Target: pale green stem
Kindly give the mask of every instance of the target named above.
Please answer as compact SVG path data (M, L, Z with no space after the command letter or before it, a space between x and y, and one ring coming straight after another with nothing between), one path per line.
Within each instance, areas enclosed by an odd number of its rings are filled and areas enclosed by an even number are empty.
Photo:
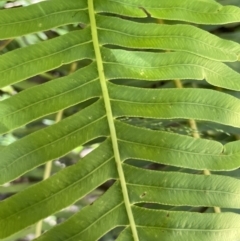
M91 28L93 43L95 53L96 57L97 67L104 101L106 112L112 143L113 150L116 164L123 196L124 201L126 210L128 217L134 241L139 241L138 235L132 209L129 198L123 169L117 140L117 136L114 122L113 115L111 107L107 84L104 73L103 63L101 54L100 49L100 45L98 39L98 34L97 29L94 9L93 0L88 0L89 13Z
M69 74L70 74L76 71L77 67L77 62L73 62L70 67L70 69Z
M191 119L189 121L190 128L194 131L193 132L192 134L194 138L200 138L199 131L198 133L198 128L195 120ZM174 82L177 88L183 88L183 86L180 80L179 79L175 79L177 80L174 80ZM221 213L221 209L218 207L214 207L214 212L217 213ZM207 169L203 171L204 175L211 175L211 172Z
M4 49L12 40L13 39L8 39L10 40L5 40L1 46L0 47L0 51Z
M56 77L48 73L42 73L38 75L42 77L43 77L49 80L52 80L56 78Z

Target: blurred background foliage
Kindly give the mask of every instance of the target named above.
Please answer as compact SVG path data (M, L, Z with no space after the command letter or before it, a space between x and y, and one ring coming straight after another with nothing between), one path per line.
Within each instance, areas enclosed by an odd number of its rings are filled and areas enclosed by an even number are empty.
M201 138L211 139L223 143L240 139L240 130L232 127L215 124L208 122L197 122L197 130L193 130L190 126L188 121L184 120L156 120L152 119L144 120L137 118L121 118L125 121L131 124L159 130L178 133L184 135L193 135L197 132ZM27 89L47 82L55 78L65 76L88 64L86 61L79 61L42 74L13 85L0 89L0 101ZM37 120L10 133L0 136L0 150L16 140L47 126L51 125L60 119L65 118L79 111L90 103L83 103L64 110L64 111L47 116L41 119ZM62 35L77 28L82 28L85 26L77 25L68 25L60 28L28 35L19 38L0 41L0 54L4 54L15 49L24 47ZM62 222L85 206L91 203L107 190L111 183L106 183L73 205L44 220L43 225L43 230L46 231L50 227ZM44 165L27 173L19 179L0 187L0 201L34 184L42 179L44 174ZM90 143L84 146L80 146L74 150L58 160L53 161L52 175L60 170L81 160L81 158L87 154L98 145ZM240 23L221 26L198 26L220 37L238 42L240 43ZM137 81L121 80L115 80L119 82L130 85L142 86L148 88L176 88L176 80L161 81L152 83L143 81ZM186 80L181 81L184 88L202 88L213 89L227 93L240 99L240 93L238 92L212 87L206 81ZM0 11L6 8L15 8L25 6L42 0L16 0L6 1L0 0ZM31 227L9 238L3 240L5 241L25 241L34 239L35 226ZM170 171L176 170L184 172L189 172L193 173L194 171L167 166L147 163L143 161L139 165L147 167L151 169ZM147 204L153 208L184 210L199 212L211 212L208 207L202 208L176 207ZM120 229L116 229L104 236L100 241L113 241ZM235 5L240 7L240 0L218 0L218 2L224 5ZM240 175L239 169L231 172L220 174L229 175L239 179ZM230 67L240 72L240 67L239 63L229 63ZM161 20L149 18L141 21L155 22L162 24ZM166 21L167 24L172 24L177 22ZM234 211L239 213L239 209Z

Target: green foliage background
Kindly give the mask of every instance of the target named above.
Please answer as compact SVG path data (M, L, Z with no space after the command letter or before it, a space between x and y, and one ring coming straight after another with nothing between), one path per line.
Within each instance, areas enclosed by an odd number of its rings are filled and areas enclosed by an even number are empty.
M33 5L21 13L19 7L31 5L32 1L0 1L0 52L1 92L0 117L0 195L0 227L0 238L5 241L33 239L37 221L43 219L43 231L51 230L35 240L41 241L80 240L122 241L135 240L225 240L240 241L240 220L239 216L240 198L239 166L240 148L239 92L240 88L239 62L240 48L240 10L236 8L222 8L231 13L204 17L196 12L215 11L215 0L200 0L192 4L187 0L180 3L195 10L191 13L177 7L176 1L172 1L172 10L150 11L147 6L167 3L159 1L92 1L97 7L95 15L99 40L98 45L101 55L101 62L90 40L93 35L88 24L88 12L85 7L87 1L66 1L54 0L45 5ZM42 181L46 168L43 164L52 160L52 177L46 181ZM221 0L219 4L240 6L239 1ZM167 40L158 42L159 35L165 36ZM17 12L8 12L7 8L15 8ZM222 41L212 35L235 42ZM64 14L57 12L67 8ZM109 95L104 94L104 85ZM103 63L104 74L100 72Z

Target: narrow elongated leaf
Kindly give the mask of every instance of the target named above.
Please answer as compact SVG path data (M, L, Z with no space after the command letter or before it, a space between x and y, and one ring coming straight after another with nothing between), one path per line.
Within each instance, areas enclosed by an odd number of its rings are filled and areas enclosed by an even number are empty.
M68 63L86 58L91 58L93 57L91 49L92 47L90 36L89 29L84 30L71 32L60 37L41 43L11 52L3 55L0 60L0 72L1 76L0 87L12 84L27 78L52 69Z
M132 22L125 20L114 17L108 17L99 15L97 17L99 33L99 42L102 44L111 44L124 47L142 49L160 49L167 50L182 51L191 53L214 60L234 62L238 60L240 53L240 45L236 43L221 39L193 26L187 25L172 25L146 24Z
M103 49L102 54L103 54L106 77L109 79L123 78L121 79L140 79L149 81L153 81L179 79L194 79L201 80L206 79L207 82L213 85L228 89L236 90L240 90L240 85L239 81L240 75L224 64L216 61L211 61L192 54L180 52L168 53L156 53L136 52L138 51L131 52L120 50L111 50Z
M223 24L235 22L240 22L240 11L238 7L232 6L223 6L215 1L205 0L195 0L197 1L185 0L179 1L171 0L160 2L157 0L147 1L149 0L144 0L140 2L137 0L125 0L121 1L117 0L99 0L96 5L96 9L100 12L109 12L126 16L135 17L146 17L148 13L152 17L160 19L177 20L191 22L201 24Z
M137 207L133 207L135 218L136 216L136 221L138 233L139 233L140 241L147 240L157 241L161 236L161 240L168 241L173 241L177 239L181 241L187 240L187 239L199 241L204 240L218 240L223 241L228 240L238 240L239 236L239 230L240 220L238 215L232 213L212 214L189 213L185 212L174 212L155 210L149 210ZM130 231L128 227L124 232L116 241L123 241L129 237Z
M209 176L190 174L171 172L163 172L146 170L129 166L130 165L124 165L125 174L130 196L131 203L148 202L177 206L183 205L194 206L206 206L211 207L217 206L224 207L230 205L229 208L240 207L240 182L234 178L224 177L213 175Z
M78 2L70 0L71 1L57 0L42 2L38 4L31 5L27 7L23 8L8 9L4 11L1 11L0 20L0 39L5 39L14 37L19 36L30 33L46 30L56 27L68 24L81 22L84 23L88 23L89 21L87 11L87 6L86 1L82 1ZM12 17L12 16L14 16L14 21Z
M98 80L98 76L95 69L97 67L93 64L79 70L75 73L66 77L57 79L42 85L27 90L11 98L4 101L0 102L0 133L6 132L23 125L33 120L43 116L63 109L94 97L100 96L100 88Z
M218 142L214 141L194 138L166 132L149 130L124 124L120 122L115 122L118 134L120 152L122 159L140 159L148 161L152 161L158 163L171 165L179 167L201 170L207 169L212 171L229 170L240 168L240 141L233 142L229 143L224 146Z
M197 89L177 89L173 90L169 89L159 90L149 90L137 88L118 86L109 84L110 94L112 100L113 112L115 116L124 116L156 118L164 119L167 118L171 119L178 118L194 119L212 121L237 127L240 127L240 101L234 97L221 93L215 92L211 90Z

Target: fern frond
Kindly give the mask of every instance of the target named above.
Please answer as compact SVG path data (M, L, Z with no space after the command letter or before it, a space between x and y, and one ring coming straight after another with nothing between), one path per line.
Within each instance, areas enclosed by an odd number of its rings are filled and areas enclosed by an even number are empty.
M168 210L165 206L219 207L233 209L240 208L240 181L231 177L213 174L208 176L174 171L155 171L139 166L130 165L129 160L143 161L200 171L228 171L240 168L240 141L231 142L224 144L214 140L198 139L188 136L140 127L125 122L120 118L186 119L207 121L233 127L240 128L240 102L238 98L215 90L194 88L178 89L151 89L127 86L125 80L133 83L139 80L153 82L176 79L185 80L205 80L211 85L236 91L240 90L240 74L222 62L235 62L239 60L240 52L240 44L219 38L195 26L187 24L158 24L155 19L179 20L199 24L222 24L238 22L240 18L240 8L232 6L223 6L211 0L184 1L134 0L90 0L74 1L52 0L20 8L2 10L0 18L0 39L6 39L77 23L81 23L81 30L77 25L75 30L61 36L33 45L11 51L0 56L0 87L12 85L42 73L79 60L86 60L86 66L67 76L55 79L27 90L0 102L0 133L4 134L48 115L84 102L86 107L59 122L30 134L5 147L0 150L0 185L9 182L45 163L63 156L79 146L91 142L98 142L98 147L77 163L60 171L51 177L0 202L0 238L4 238L24 229L76 202L107 181L113 180L115 184L91 205L84 208L63 223L51 229L35 240L40 241L60 241L99 240L103 235L117 227L122 227L122 231L116 240L120 241L167 240L193 240L234 241L240 237L240 218L238 214L225 212L218 214ZM142 204L157 203L163 208L155 210L147 208ZM151 17L151 24L141 20Z

